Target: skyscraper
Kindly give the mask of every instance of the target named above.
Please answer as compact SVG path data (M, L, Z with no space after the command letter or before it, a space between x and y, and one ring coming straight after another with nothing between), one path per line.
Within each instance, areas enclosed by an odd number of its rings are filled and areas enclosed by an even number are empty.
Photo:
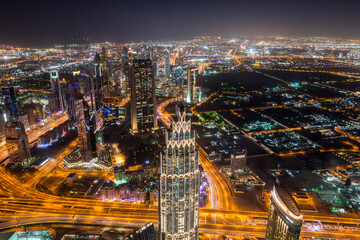
M51 93L52 92L50 101L51 109L52 112L63 111L64 109L64 104L62 91L61 86L59 79L58 71L56 70L51 70L50 73Z
M128 49L125 45L122 50L121 56L122 58L122 69L124 76L125 80L123 83L123 88L126 94L128 94L131 92L130 75L130 70L129 53Z
M302 216L297 204L288 191L277 183L276 182L271 193L271 199L265 240L297 240L299 239L302 223Z
M230 167L232 176L234 176L235 172L238 171L244 171L246 165L246 161L247 153L246 149L243 149L243 150L235 152L236 153L231 154Z
M98 158L98 160L103 160L104 156L104 151L105 149L103 139L103 123L101 115L101 111L90 111L90 107L87 101L84 100L81 95L76 97L75 104L76 119L78 131L78 135L80 144L80 151L84 162L88 162L95 158Z
M20 163L24 165L28 165L31 161L31 157L29 143L27 135L23 123L19 120L20 116L16 98L15 91L13 86L2 86L2 93L5 106L5 110L9 116L10 119L7 122L4 128L5 136L10 162L16 163Z
M104 84L102 74L102 65L100 56L97 52L94 59L94 78L90 78L88 82L88 87L90 95L92 110L95 111L100 110L101 106L101 100L103 99L104 95Z
M108 53L105 48L105 47L102 48L101 57L102 76L103 86L103 97L109 97L110 95L110 90L113 83L113 67L112 58Z
M10 162L19 164L20 163L25 166L27 166L31 161L31 156L29 144L28 137L25 131L24 125L19 121L16 121L12 122L8 122L5 127L5 134L6 138L7 146Z
M80 151L83 161L88 162L90 159L91 155L90 153L89 138L86 127L85 120L84 101L82 97L77 97L75 100L75 107L76 119L77 127L79 142Z
M17 103L16 96L14 88L14 86L4 86L0 89L2 89L2 94L6 112L9 116L11 121L16 121L19 117L19 111Z
M165 49L164 54L165 52L164 65L164 74L166 78L169 77L170 73L170 69L171 55L169 50L167 49Z
M194 101L197 101L196 96L196 82L198 74L198 68L194 67L189 67L187 70L187 88L186 103L190 103L189 104L196 102Z
M178 113L176 122L172 117L172 130L169 134L166 130L165 148L160 160L161 164L160 169L161 173L160 178L159 213L159 218L160 240L178 240L185 239L194 240L198 239L199 196L200 186L200 175L198 159L198 154L195 143L195 132L191 130L191 122L186 120L186 113Z
M78 87L78 85L77 83L73 83L68 85L64 92L64 103L66 107L65 107L67 110L67 112L69 119L74 120L75 118L75 92Z
M157 128L156 103L155 90L154 67L150 59L134 59L133 63L131 67L130 79L131 83L131 128L133 133L140 132L146 132Z

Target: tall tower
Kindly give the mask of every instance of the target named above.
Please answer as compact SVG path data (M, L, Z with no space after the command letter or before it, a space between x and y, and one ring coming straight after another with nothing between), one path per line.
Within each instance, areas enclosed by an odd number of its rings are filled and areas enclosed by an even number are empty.
M191 130L191 122L185 120L186 112L177 114L177 121L172 120L172 130L169 134L166 130L165 149L160 160L161 164L160 169L161 173L160 177L159 214L159 224L161 240L198 240L199 197L200 187L200 175L198 159L198 154L195 143L195 132Z
M104 90L103 88L104 84L102 74L102 65L100 56L97 52L94 59L94 78L90 78L88 83L88 87L89 89L91 102L92 106L92 110L95 111L99 110L101 107L101 101L103 97L104 93L103 94Z
M27 166L31 161L31 156L29 143L27 134L26 134L24 126L20 121L11 121L13 122L8 122L5 127L5 133L8 153L9 155L10 162L15 163L20 163L25 166Z
M19 121L19 116L20 116L16 98L15 91L13 86L2 86L2 93L5 106L5 109L9 116L10 120L6 124L4 128L5 137L10 161L14 163L21 163L24 165L28 165L31 161L31 157L29 144L28 137L25 130L23 123Z
M186 103L188 103L190 104L197 100L196 97L196 81L198 74L198 69L195 67L191 67L187 69L187 88Z
M61 85L59 79L58 71L57 70L53 70L51 71L50 72L50 78L52 97L52 111L55 112L64 110L64 105L62 92Z
M82 97L77 97L75 101L75 107L76 119L77 127L79 142L80 151L82 158L84 162L89 162L91 157L90 142L85 122L85 118L84 101Z
M130 76L130 69L129 54L128 56L129 52L128 47L124 46L121 53L122 61L122 67L125 79L124 83L122 83L126 85L122 88L125 90L126 94L129 94L131 91Z
M154 71L154 67L150 59L134 59L130 72L131 90L131 128L133 133L140 132L145 132L149 131L158 127L157 123L156 108L155 86Z
M169 77L170 73L170 69L171 55L169 50L168 49L165 49L164 53L165 51L164 66L164 74L166 78Z
M302 223L302 216L297 204L288 191L277 183L276 182L271 193L271 199L265 240L271 240L275 239L278 240L297 240L299 239Z
M105 148L103 138L103 123L101 113L101 111L90 111L90 107L87 101L84 100L81 95L77 97L75 102L76 122L77 122L78 134L80 145L80 150L82 155L83 161L88 162L97 157L99 161L104 159L104 152Z
M19 116L19 111L17 103L16 96L14 88L14 86L4 86L0 88L2 89L2 90L3 102L4 100L5 110L7 114L8 114L11 121L15 121L18 120Z
M107 52L105 48L105 47L102 48L101 57L102 72L103 84L103 97L109 97L110 95L111 83L113 79L112 77L113 75L113 70L112 59Z

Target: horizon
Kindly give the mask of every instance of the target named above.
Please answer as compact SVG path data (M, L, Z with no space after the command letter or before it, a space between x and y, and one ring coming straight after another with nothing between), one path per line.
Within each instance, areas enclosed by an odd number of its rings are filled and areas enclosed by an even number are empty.
M2 4L3 13L0 17L0 21L7 23L2 26L1 31L3 36L0 40L2 44L21 46L47 46L56 44L73 43L84 38L88 38L95 42L112 41L125 42L138 41L150 39L155 41L171 39L187 39L194 35L227 36L260 36L277 35L298 37L299 36L318 36L342 38L360 38L360 33L355 30L354 23L360 22L360 15L356 12L360 7L360 1L349 1L342 3L335 1L302 1L301 3L284 1L274 1L270 2L263 0L251 2L227 0L220 2L212 1L186 1L169 3L162 0L148 2L141 0L134 2L119 2L108 0L100 2L92 0L88 1L35 1L20 0L15 3L7 2Z

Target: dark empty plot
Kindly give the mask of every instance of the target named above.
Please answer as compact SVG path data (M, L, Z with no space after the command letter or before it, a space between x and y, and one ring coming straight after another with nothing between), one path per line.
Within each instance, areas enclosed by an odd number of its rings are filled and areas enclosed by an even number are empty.
M209 88L213 91L216 91L222 88L228 88L228 90L238 90L242 89L246 91L255 90L263 90L267 88L271 88L276 87L279 83L279 81L273 79L254 72L238 72L236 73L222 73L210 76L205 77L205 86Z

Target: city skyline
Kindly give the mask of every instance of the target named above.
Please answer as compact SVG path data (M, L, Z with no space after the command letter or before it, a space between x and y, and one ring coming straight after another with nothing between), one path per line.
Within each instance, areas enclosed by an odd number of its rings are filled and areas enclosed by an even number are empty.
M6 1L1 18L4 23L0 48L0 239L69 240L85 239L100 240L136 239L153 240L314 240L358 240L360 235L360 39L355 30L360 4L354 1L344 3L332 1L223 1L153 1L121 2L113 0L97 1Z

